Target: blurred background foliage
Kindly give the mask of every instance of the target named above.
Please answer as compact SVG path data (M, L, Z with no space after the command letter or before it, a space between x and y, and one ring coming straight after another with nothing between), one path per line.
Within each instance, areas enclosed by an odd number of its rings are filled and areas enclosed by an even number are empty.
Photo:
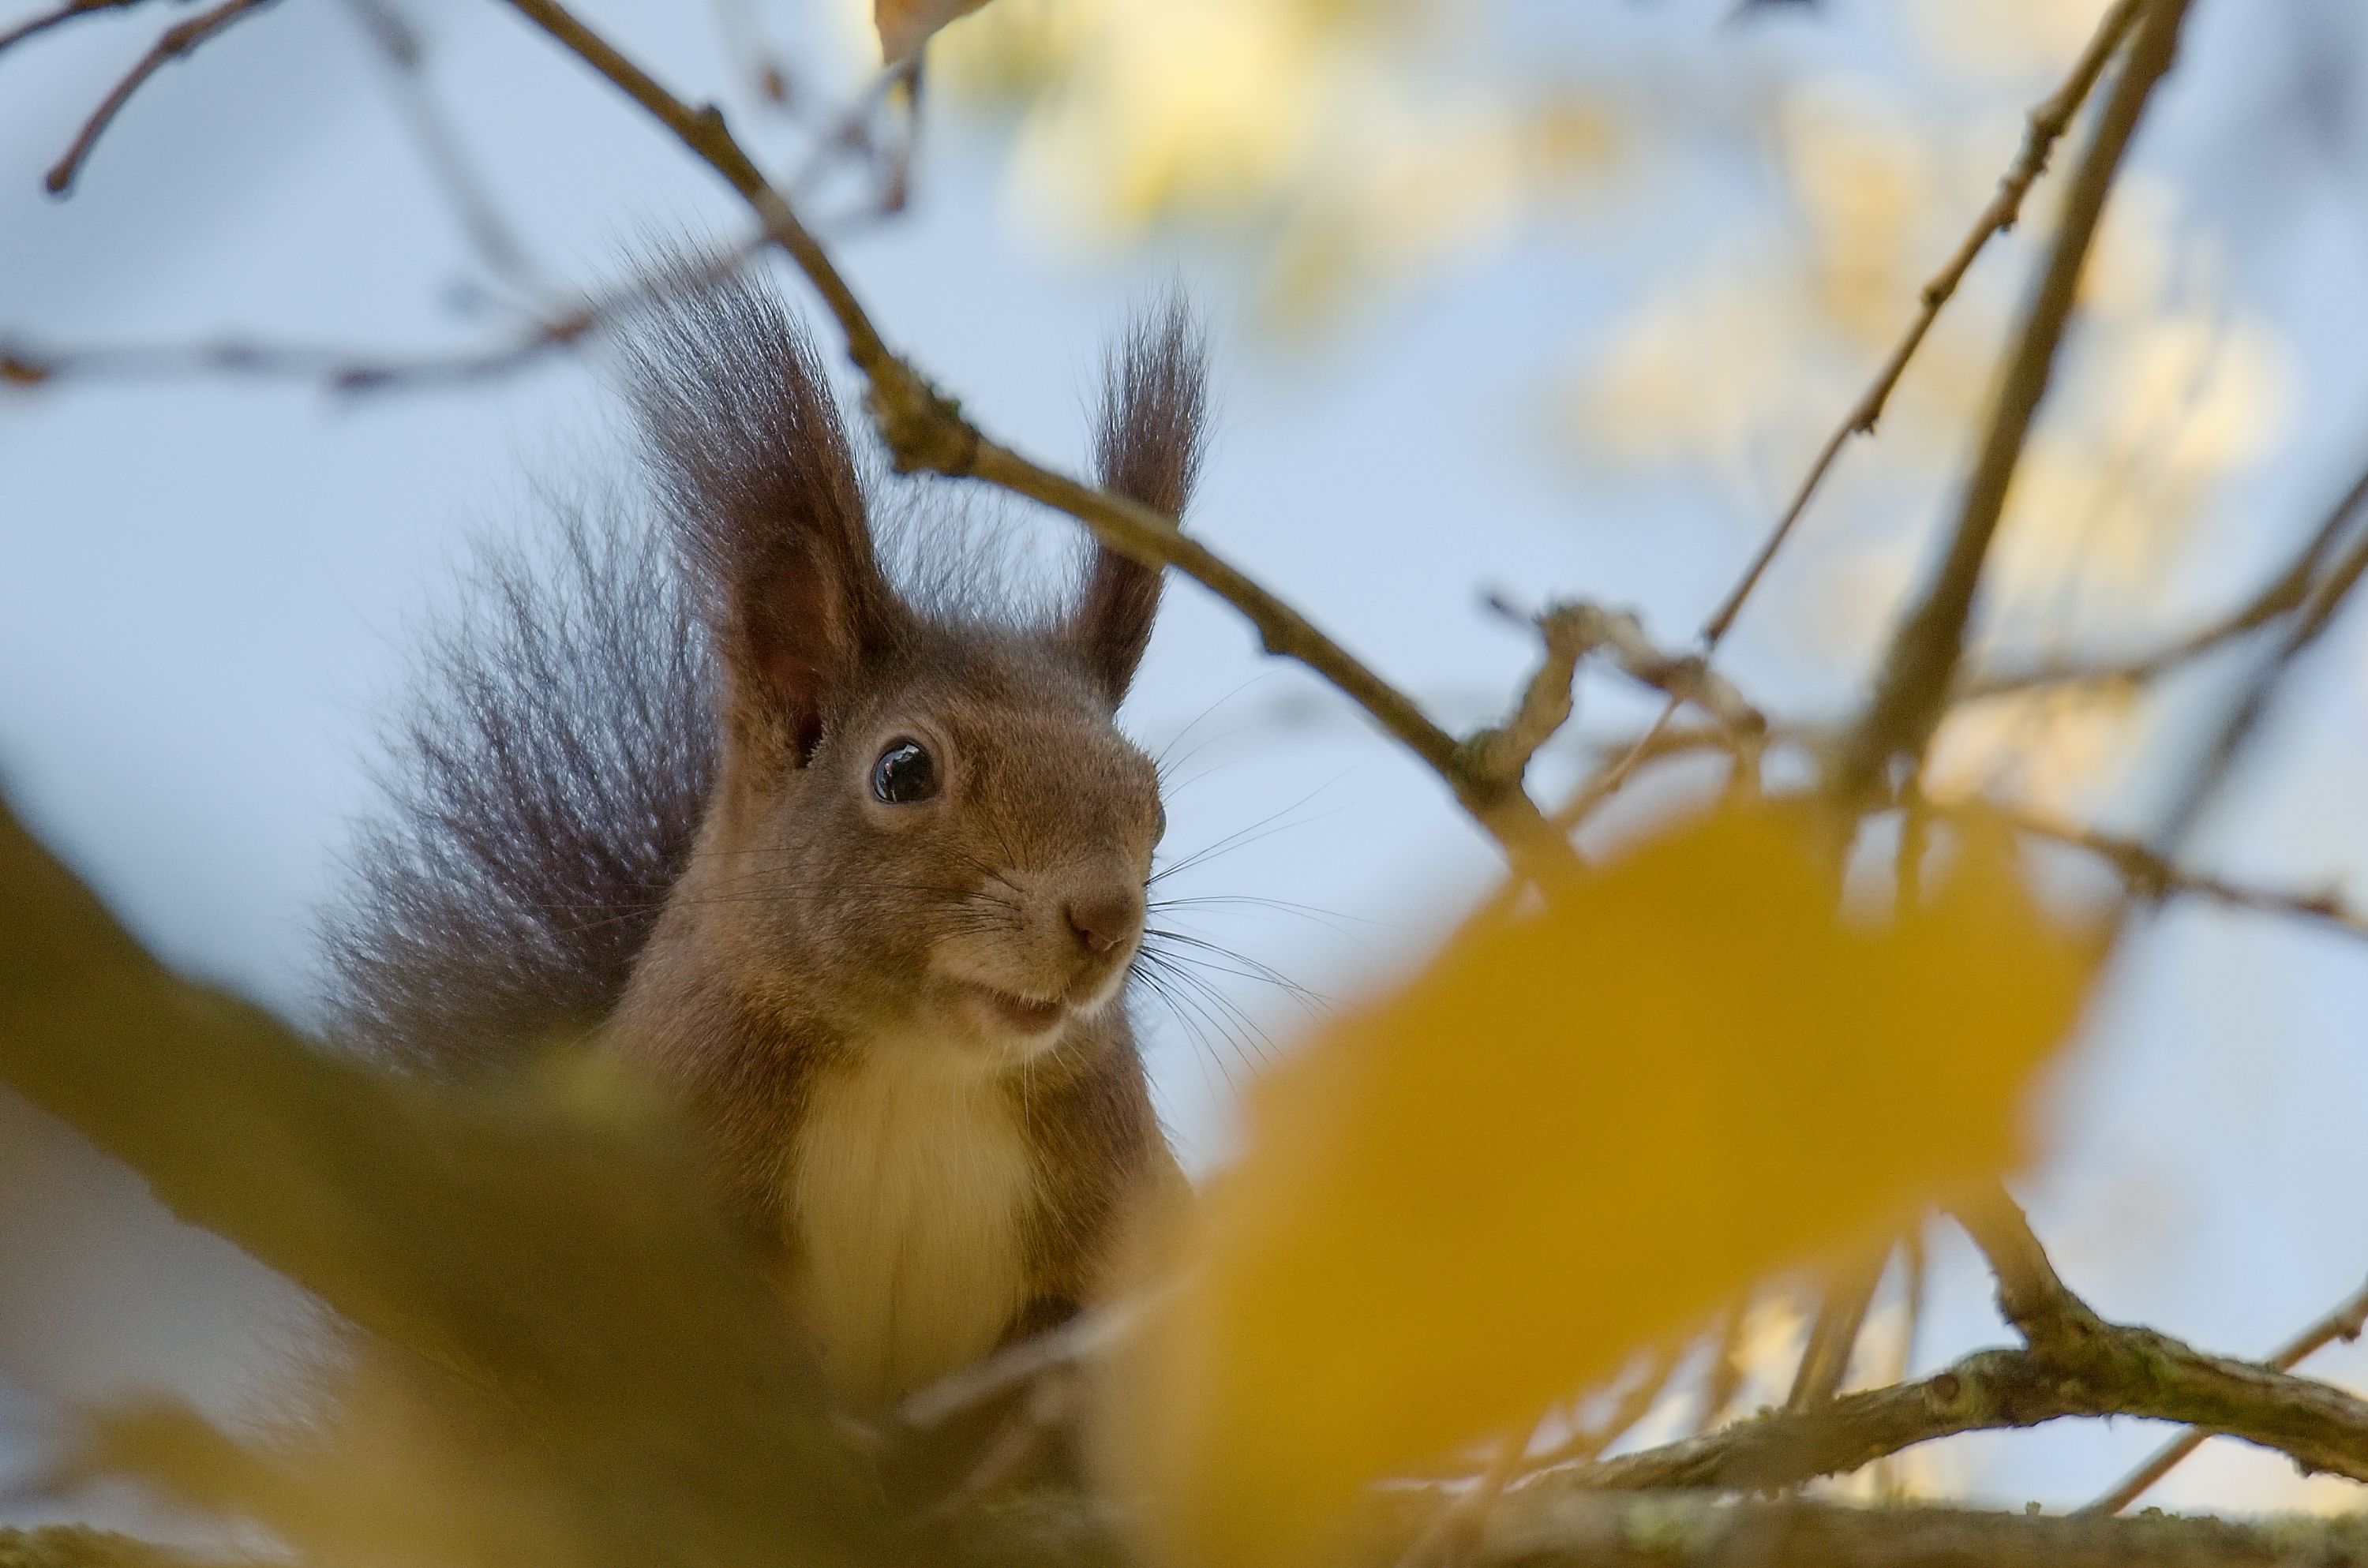
M1051 246L1123 247L1166 233L1217 247L1249 278L1256 310L1279 331L1342 334L1407 292L1448 287L1520 235L1597 263L1683 226L1683 248L1592 342L1574 342L1538 431L1565 460L1590 472L1677 472L1715 483L1740 517L1773 517L1787 488L1899 335L1927 278L1957 243L2009 163L2028 108L2046 95L2105 11L2101 0L1935 0L1821 17L1847 46L1818 50L1797 6L1740 6L1726 26L1793 33L1755 70L1587 46L1586 28L1617 29L1622 17L1565 18L1576 48L1538 47L1542 7L1510 0L1005 0L941 35L931 84L1008 131L1008 190L1024 233ZM2078 346L2020 470L1984 612L1989 642L2034 654L2135 636L2155 620L2202 518L2234 477L2278 448L2294 389L2281 328L2232 290L2220 238L2169 180L2141 169L2123 179L2084 286ZM1886 410L1879 438L1854 451L1815 509L1823 590L1771 597L1764 608L1819 665L1855 671L1873 653L1921 554L1912 528L1953 486L2025 269L2049 231L2045 199L1945 311ZM1941 746L1933 782L1962 790L2009 781L2039 805L2078 812L2111 801L2144 738L2126 687L2107 687L1990 706L1964 716Z

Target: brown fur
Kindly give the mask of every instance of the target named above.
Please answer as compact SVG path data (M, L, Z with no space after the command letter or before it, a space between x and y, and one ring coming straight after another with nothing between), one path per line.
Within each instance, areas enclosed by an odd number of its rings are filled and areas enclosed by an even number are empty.
M1164 826L1155 769L1112 724L1156 614L1158 573L1098 551L1076 609L1047 625L991 612L923 614L897 594L879 567L864 491L835 403L809 349L777 299L758 284L689 286L655 311L631 347L632 380L684 587L648 590L643 626L539 622L560 600L514 585L512 642L587 633L615 677L586 710L500 688L500 673L549 682L548 668L477 670L424 696L407 755L431 783L397 795L358 897L333 931L349 1017L380 1047L443 1063L479 1054L454 1045L489 1019L510 1038L531 1038L533 985L574 1014L605 1015L604 1040L677 1085L709 1139L724 1198L774 1255L794 1301L803 1287L802 1133L885 1061L967 1074L1006 1105L1026 1152L1028 1209L1016 1219L1021 1289L998 1339L1050 1326L1100 1290L1129 1192L1180 1180L1154 1113L1122 997L1140 937L1152 849ZM1201 358L1181 309L1137 327L1113 358L1096 451L1103 482L1163 510L1181 509L1198 460L1201 408ZM872 767L885 747L909 737L927 744L942 785L935 800L890 805L871 793ZM491 926L468 906L489 885L519 917ZM507 981L511 926L525 928L538 952ZM658 765L672 790L603 791ZM624 905L631 962L615 962L616 909ZM661 735L662 764L633 750L646 734ZM699 801L691 833L678 805L684 792Z

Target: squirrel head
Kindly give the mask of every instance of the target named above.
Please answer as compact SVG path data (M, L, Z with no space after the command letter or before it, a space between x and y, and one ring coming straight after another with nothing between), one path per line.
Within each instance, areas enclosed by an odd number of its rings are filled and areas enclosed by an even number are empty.
M667 301L633 347L634 392L715 661L720 753L715 794L691 864L674 894L704 951L722 956L748 1003L855 1033L928 1032L989 1060L1021 1061L1058 1041L1070 1021L1116 1004L1143 937L1152 852L1166 824L1156 767L1116 727L1115 715L1147 644L1161 590L1158 572L1099 547L1075 607L1048 623L941 618L908 604L881 570L862 483L836 403L811 349L776 298L755 283L706 283ZM1174 305L1135 327L1113 356L1100 412L1096 460L1102 483L1171 515L1181 512L1199 457L1203 400L1201 351L1187 312Z

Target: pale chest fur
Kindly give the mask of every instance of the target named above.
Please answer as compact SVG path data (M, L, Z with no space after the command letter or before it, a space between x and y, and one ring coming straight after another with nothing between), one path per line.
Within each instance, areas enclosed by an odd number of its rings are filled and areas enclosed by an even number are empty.
M825 1074L816 1082L799 1129L788 1220L796 1231L796 1303L820 1344L826 1373L841 1398L859 1407L879 1406L954 1370L993 1349L1025 1300L1027 1233L1035 1187L1030 1153L1011 1099L999 1082L931 1042L881 1042L853 1066Z

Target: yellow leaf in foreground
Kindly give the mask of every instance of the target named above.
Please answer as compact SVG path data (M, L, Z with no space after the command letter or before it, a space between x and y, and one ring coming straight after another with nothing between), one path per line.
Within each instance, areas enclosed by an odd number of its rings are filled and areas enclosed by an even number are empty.
M1759 1277L1908 1221L1916 1204L2004 1169L2016 1159L2024 1085L2075 1022L2095 945L2051 926L2027 897L2004 835L1969 835L1952 876L1928 906L1890 926L1846 920L1793 822L1760 812L1726 811L1683 828L1555 894L1546 914L1467 928L1402 994L1342 1021L1255 1086L1247 1099L1247 1153L1212 1189L1179 1246L1182 1281L1146 1334L1110 1431L1112 1464L1144 1493L1151 1529L1171 1557L1216 1568L1309 1561L1368 1482L1480 1436L1529 1423L1656 1334L1683 1327Z

